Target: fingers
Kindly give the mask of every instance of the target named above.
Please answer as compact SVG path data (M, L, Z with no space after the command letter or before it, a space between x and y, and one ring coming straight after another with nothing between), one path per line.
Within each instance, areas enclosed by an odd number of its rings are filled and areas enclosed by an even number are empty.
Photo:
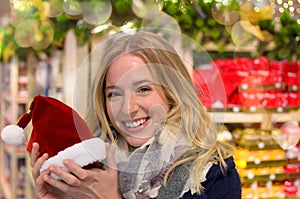
M42 154L44 155L41 157L33 164L32 169L32 175L34 179L37 179L40 174L40 169L43 164L48 158L48 154L44 153L46 154Z
M86 180L90 178L94 177L94 172L93 174L92 170L87 170L82 168L75 163L71 160L65 160L64 163L65 165L70 171L72 173L78 178L82 180ZM109 143L107 143L105 144L106 152L106 166L105 168L106 172L116 172L117 168L116 161L115 163L114 155L110 147ZM69 180L65 174L66 178L63 175L63 173L62 173L58 175L62 175L61 177L65 180L68 181L72 181L72 183L74 183L73 179L69 178Z
M48 174L42 177L45 182L46 182L53 187L54 187L63 192L65 192L69 190L70 190L70 185L73 186L73 184L70 184L63 179L64 180L58 180L54 178ZM57 174L55 175L60 175L60 172L58 171L56 171ZM74 177L72 178L76 179L77 181L79 180ZM48 171L51 173L51 170Z
M40 195L44 195L46 191L45 188L45 177L43 176L48 175L51 173L48 171L44 171L46 172L43 172L40 176L36 178L35 183L35 190L34 188L35 193L37 196Z
M63 180L66 184L68 184L72 186L80 186L80 180L78 179L83 179L87 176L86 174L86 170L83 169L77 165L77 164L70 160L65 160L64 163L65 165L73 174L58 166L54 165L52 165L48 168L51 173L53 173Z
M35 142L34 142L32 146L32 150L30 156L31 160L30 161L30 165L33 167L37 159L38 155L39 148L39 144Z
M39 196L43 196L40 198L47 198L43 195L46 195L48 191L49 192L54 195L59 194L57 195L62 194L57 191L59 190L63 192L67 192L67 191L69 188L69 186L62 181L57 180L51 176L50 177L51 172L48 170L46 170L36 179L35 194ZM54 197L57 198L62 198L60 197ZM51 198L53 198L52 196Z
M30 164L32 168L32 175L34 179L37 179L40 174L40 169L43 163L48 159L48 155L46 154L45 154L40 158L38 160L39 152L39 144L35 142L34 142L32 146L32 150L30 156Z

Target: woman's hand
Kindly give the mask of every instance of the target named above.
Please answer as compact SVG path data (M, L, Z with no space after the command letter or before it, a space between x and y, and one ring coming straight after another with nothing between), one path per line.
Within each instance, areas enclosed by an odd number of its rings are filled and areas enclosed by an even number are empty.
M35 196L38 198L49 199L67 198L65 194L59 190L53 187L47 183L42 179L44 179L46 175L50 175L50 171L46 171L41 174L40 173L40 169L42 165L48 158L48 154L44 154L39 158L37 160L37 158L39 154L39 144L37 143L33 143L33 147L30 156L31 160L30 163L32 167L32 175L35 182L36 183L34 189Z
M51 194L58 194L65 193L67 196L64 198L69 198L102 199L108 199L106 198L114 199L114 198L118 199L122 198L119 191L118 186L118 172L116 168L116 165L113 154L110 149L109 144L106 144L106 150L107 154L105 170L95 168L87 170L80 167L71 160L65 160L64 163L70 172L67 172L63 169L55 165L51 165L46 172L44 172L37 178L35 192L40 195L49 196L51 190ZM53 193L53 190L46 189L45 184L50 185L57 190ZM51 173L53 173L63 180L58 180L50 176ZM35 165L39 165L43 160L38 159Z
M32 175L34 180L36 180L40 174L40 169L42 165L48 158L48 154L45 153L45 154L38 159L37 158L39 155L39 144L35 142L34 142L32 146L32 150L30 156L30 164L32 168Z

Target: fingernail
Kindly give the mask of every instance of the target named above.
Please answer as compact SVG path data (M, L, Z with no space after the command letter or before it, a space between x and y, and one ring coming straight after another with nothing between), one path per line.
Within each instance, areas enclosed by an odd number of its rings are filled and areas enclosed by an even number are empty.
M62 162L65 164L69 164L70 162L70 160L68 159L66 159Z
M46 174L44 177L44 181L48 182L49 180L49 178Z
M51 174L54 170L53 167L49 167L48 169L50 172Z

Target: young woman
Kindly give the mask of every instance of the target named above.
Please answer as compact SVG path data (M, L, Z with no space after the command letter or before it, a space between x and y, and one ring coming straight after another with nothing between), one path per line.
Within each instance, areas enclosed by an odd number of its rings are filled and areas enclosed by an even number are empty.
M38 198L93 198L97 199L144 198L190 198L237 199L241 198L241 183L232 156L234 152L233 146L216 140L217 130L205 108L199 101L194 89L192 80L181 58L172 46L161 37L153 33L141 31L134 34L121 33L107 40L101 57L93 91L92 104L89 115L97 114L97 121L87 117L87 122L91 128L101 125L101 138L109 142L106 147L107 157L104 168L94 169L82 169L69 159L64 161L71 174L54 165L50 166L48 171L40 174L39 169L47 158L47 154L38 159L35 158L39 148L38 142L34 144L31 156L35 183L35 193ZM50 177L51 172L60 177L60 181Z

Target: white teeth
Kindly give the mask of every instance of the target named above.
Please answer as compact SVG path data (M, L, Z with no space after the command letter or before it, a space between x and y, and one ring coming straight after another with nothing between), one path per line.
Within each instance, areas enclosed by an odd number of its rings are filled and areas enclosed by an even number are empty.
M139 120L135 122L125 122L126 127L131 128L133 128L145 123L146 121L146 119L143 119Z

